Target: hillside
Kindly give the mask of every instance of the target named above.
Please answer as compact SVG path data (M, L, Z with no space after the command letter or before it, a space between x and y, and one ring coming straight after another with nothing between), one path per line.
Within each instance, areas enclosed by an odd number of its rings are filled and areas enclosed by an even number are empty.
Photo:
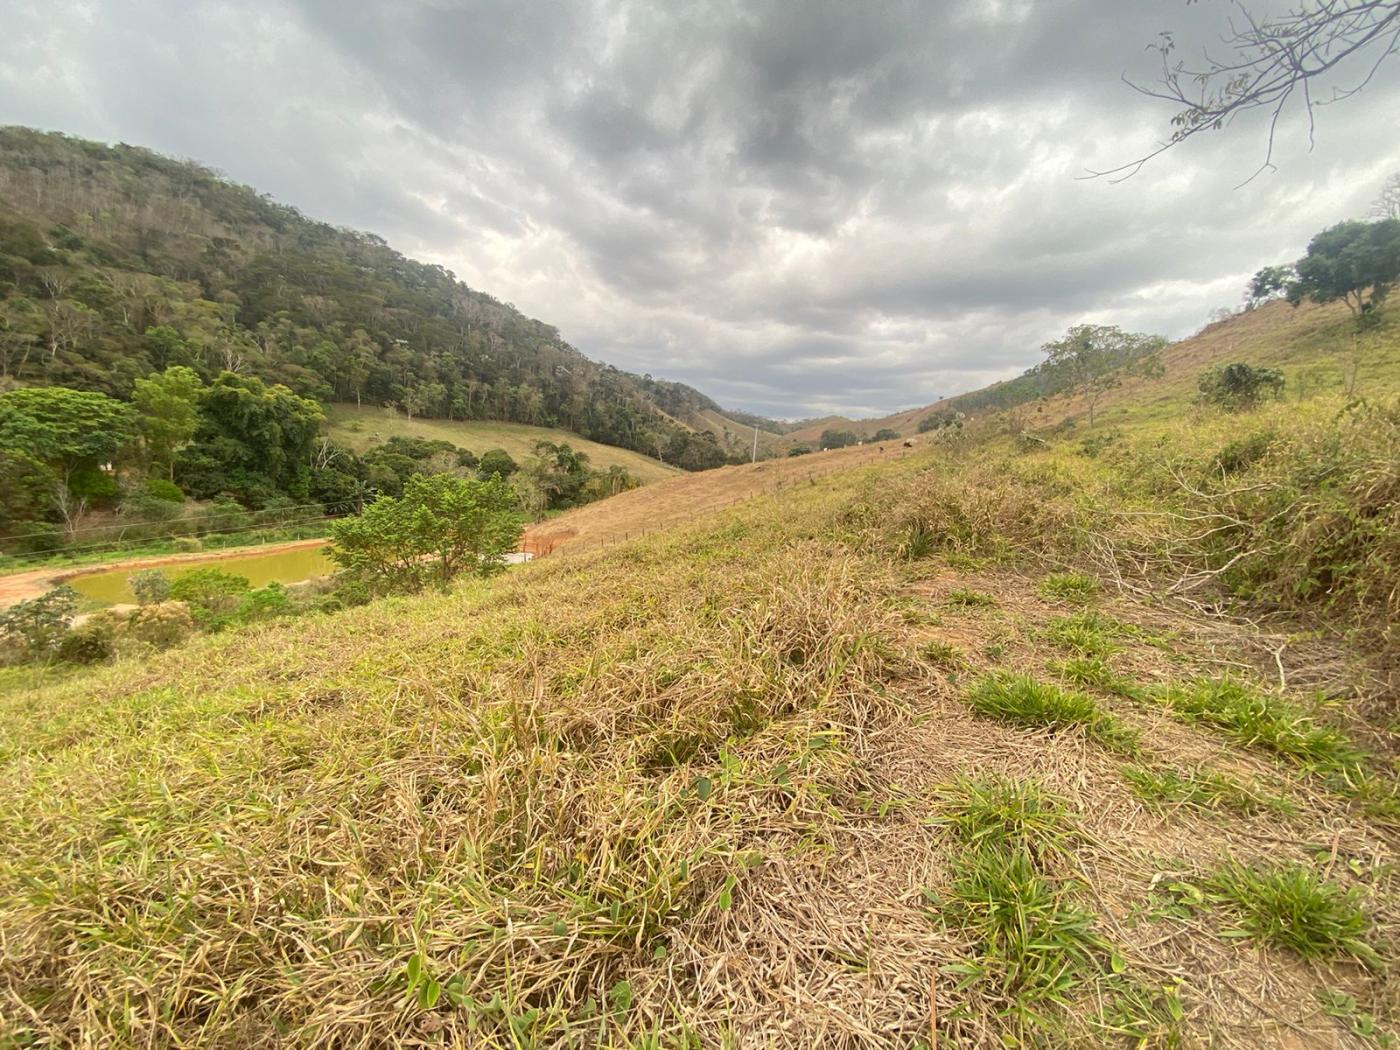
M551 326L460 282L449 271L405 258L372 234L333 228L199 166L126 145L112 146L11 126L0 134L0 379L94 390L126 398L135 379L175 364L192 366L207 379L224 368L259 377L316 400L401 405L417 416L559 426L600 442L656 455L694 469L724 462L724 452L681 420L719 411L719 405L690 387L624 372L587 359Z
M0 837L14 846L0 867L0 1015L13 1041L260 1044L269 1041L503 1047L580 1045L1362 1047L1355 1031L1394 1032L1400 1017L1395 948L1400 926L1400 811L1384 687L1367 665L1375 635L1347 635L1341 605L1280 610L1217 590L1213 606L1172 596L1176 574L1197 572L1190 490L1168 491L1173 470L1195 473L1242 430L1286 432L1309 467L1339 428L1336 400L1323 395L1249 419L1178 417L1172 446L1185 459L1154 466L1155 435L1094 459L1072 442L1018 454L994 428L926 443L902 459L867 447L673 478L556 518L602 546L567 546L502 578L194 641L170 653L52 677L24 670L0 681ZM1400 448L1400 427L1357 416L1344 477L1368 478ZM1293 461L1286 447L1231 479L1230 489L1265 486ZM1141 515L1155 509L1156 562L1141 562ZM1287 559L1261 549L1265 569L1284 571ZM661 497L679 520L657 520Z
M418 418L410 419L395 410L340 404L327 405L327 431L334 441L361 454L395 436L418 438L431 441L444 441L479 454L493 448L502 448L519 462L533 453L538 442L567 443L589 457L589 465L596 470L619 465L644 482L653 482L682 473L679 469L633 451L591 441L567 430L493 421L454 421Z
M1144 384L1131 382L1106 394L1099 409L1108 423L1122 423L1153 416L1167 417L1196 398L1199 375L1209 366L1237 361L1286 370L1291 388L1310 393L1342 389L1354 364L1351 316L1343 304L1291 306L1279 300L1211 324L1194 335L1169 345L1160 355L1167 373L1162 380ZM949 409L974 417L1026 406L1037 426L1055 423L1085 411L1081 398L1059 394L1043 395L1031 384L1018 388L1013 380L883 417L860 420L832 417L812 422L786 436L791 443L815 443L826 428L849 430L864 438L886 427L907 435L915 433L919 422L932 412ZM1400 323L1393 316L1363 338L1360 374L1362 387L1385 392L1400 389Z

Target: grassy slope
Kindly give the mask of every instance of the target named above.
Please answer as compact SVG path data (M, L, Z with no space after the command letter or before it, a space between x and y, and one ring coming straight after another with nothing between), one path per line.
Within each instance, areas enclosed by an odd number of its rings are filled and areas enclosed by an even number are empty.
M363 451L393 436L406 436L449 441L480 455L490 448L502 448L518 461L529 455L538 441L565 442L587 454L593 467L604 468L614 464L621 465L647 483L683 473L677 469L633 451L591 441L567 430L493 421L462 422L419 418L411 420L391 409L335 404L328 407L329 430L334 439L358 451Z
M1118 423L1171 418L1196 396L1199 374L1212 365L1238 361L1281 368L1288 378L1290 396L1297 397L1300 378L1304 381L1306 394L1339 389L1350 369L1352 328L1349 313L1341 303L1321 307L1309 304L1296 309L1281 301L1204 328L1201 332L1171 345L1163 354L1167 377L1146 386L1132 385L1108 393L1099 407L1105 422ZM1400 319L1391 314L1383 328L1365 337L1361 384L1372 391L1400 391ZM795 442L814 442L829 425L851 430L864 437L885 426L910 435L924 415L956 399L946 399L926 406L875 419L824 421L787 436ZM1057 422L1065 416L1087 414L1087 408L1079 398L1056 398L1037 412L1037 406L1024 406L1023 410L1035 413L1037 423Z
M618 546L539 560L496 581L198 641L165 655L0 693L0 1010L10 1030L57 1042L291 1044L514 1046L920 1045L934 1025L943 1046L1039 1036L1053 1044L1170 1046L1179 1031L1220 1046L1347 1046L1346 1021L1323 1012L1319 993L1394 1025L1396 978L1355 964L1321 932L1318 960L1258 936L1235 939L1225 862L1287 863L1354 896L1365 943L1387 958L1400 931L1394 829L1296 762L1177 716L1142 690L1228 672L1274 704L1275 656L1257 630L1087 588L1045 590L1035 557L1056 507L978 487L1040 468L1000 465L994 445L957 465L940 448L882 461L864 449L820 458L842 467L732 506ZM1013 670L1053 683L1077 648L1098 652L1112 673L1071 716L979 713L988 673ZM960 523L945 556L906 561L903 520L933 514ZM1320 649L1280 650L1299 710L1311 710ZM1002 777L1045 799L1022 848L1015 807L995 803ZM1142 770L1206 797L1184 803L1160 786L1145 796L1129 774ZM735 469L729 492L767 487L759 468ZM665 482L677 503L718 473ZM1095 617L1069 631L1066 593ZM1308 911L1344 919L1345 902L1328 897Z

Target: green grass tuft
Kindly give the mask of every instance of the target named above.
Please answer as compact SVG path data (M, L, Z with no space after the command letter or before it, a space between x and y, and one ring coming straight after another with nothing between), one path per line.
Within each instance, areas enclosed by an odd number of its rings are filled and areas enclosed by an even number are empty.
M950 643L939 640L933 640L925 644L920 651L924 659L939 667L952 670L961 667L966 661L966 657L963 651Z
M1106 621L1092 613L1080 613L1072 616L1055 618L1051 621L1046 633L1049 640L1058 647L1080 657L1104 659L1120 648L1109 636Z
M1099 594L1099 584L1096 578L1085 573L1073 572L1048 574L1041 582L1038 589L1041 596L1047 600L1079 605L1090 604Z
M1095 699L1087 694L1065 690L1053 685L1039 682L1028 676L996 672L981 677L968 694L968 704L979 714L1015 725L1056 729L1079 728L1088 736L1109 749L1126 753L1135 753L1138 746L1138 734L1101 709Z
M1235 779L1216 772L1200 771L1179 772L1170 768L1129 765L1123 768L1122 773L1134 794L1144 801L1157 806L1184 806L1204 810L1212 810L1223 807L1246 813L1269 811L1284 814L1296 812L1296 806L1284 797L1253 792Z
M1113 670L1103 658L1095 656L1074 656L1060 660L1050 661L1047 666L1050 671L1065 681L1080 688L1091 687L1109 693L1130 697L1139 697L1142 691L1139 687Z
M958 588L951 591L945 596L945 600L948 605L956 607L994 607L997 603L994 597L986 593L967 588Z
M976 960L947 968L962 979L958 990L986 981L1007 1001L1006 1014L1016 1023L1038 1027L1044 1026L1043 1009L1051 1005L1070 1010L1076 990L1099 966L1096 957L1106 949L1105 942L1092 931L1092 915L1069 899L1070 885L1041 873L1027 850L976 849L961 861L946 903L949 914L973 936Z
M934 822L949 827L962 843L969 846L988 845L1028 848L1059 847L1069 826L1069 815L1063 800L1046 792L1034 782L992 776L981 778L961 777L937 796L938 815Z
M1252 866L1231 862L1212 875L1203 885L1207 898L1233 913L1239 924L1228 932L1292 950L1305 959L1330 959L1349 956L1371 966L1380 966L1380 958L1366 939L1371 925L1360 904L1358 889L1346 890L1319 877L1312 868L1299 864Z
M1201 679L1191 683L1170 686L1161 692L1160 700L1184 720L1209 724L1223 730L1243 744L1276 753L1313 769L1331 772L1358 766L1362 756L1345 733L1334 727L1319 725L1300 709L1278 696L1261 691L1229 678Z

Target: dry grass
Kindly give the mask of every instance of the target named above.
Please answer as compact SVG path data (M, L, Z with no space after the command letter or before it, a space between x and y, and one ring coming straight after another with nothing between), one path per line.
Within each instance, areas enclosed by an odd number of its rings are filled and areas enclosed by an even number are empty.
M580 540L603 543L680 516L717 512L602 551L575 548L445 596L391 599L355 610L201 640L178 652L49 681L0 680L0 1036L47 1045L568 1046L879 1046L1080 1045L1351 1046L1348 1022L1323 1007L1343 1000L1384 1030L1397 1022L1395 828L1285 758L1089 682L1076 719L982 718L967 705L977 680L1006 673L1048 684L1047 665L1089 645L1126 693L1231 673L1259 684L1276 659L1250 627L1120 595L1108 580L1072 588L1081 613L1040 592L1045 556L1075 549L1074 535L1035 544L1025 530L1076 520L1072 496L1036 503L1034 488L984 472L958 480L860 449L659 483L569 516ZM1267 860L1307 866L1363 910L1381 970L1231 936L1227 909L1184 907L1170 885L1205 885L1213 872ZM1294 805L1150 805L1133 792L1129 765ZM915 560L899 547L906 523L923 522L941 538ZM1142 753L1129 760L1091 727L1131 730ZM1291 683L1310 650L1277 655ZM1006 784L977 802L968 784ZM1022 921L1053 935L1023 938Z

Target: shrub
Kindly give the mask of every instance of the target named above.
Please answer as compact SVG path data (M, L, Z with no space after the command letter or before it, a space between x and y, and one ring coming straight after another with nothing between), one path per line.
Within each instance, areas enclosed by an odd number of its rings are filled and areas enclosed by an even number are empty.
M157 604L145 605L132 612L127 620L124 635L133 640L156 649L165 649L180 643L196 630L196 624L187 603L180 601L167 601Z
M320 516L319 508L307 506L301 501L284 496L276 496L266 501L261 509L253 516L255 523L262 525L285 526L303 522Z
M171 501L153 496L144 492L139 492L124 498L118 511L123 518L145 523L160 523L172 521L182 516L184 511L183 503Z
M860 440L854 432L828 429L821 433L819 443L820 447L825 450L842 448L859 444Z
M18 553L33 554L51 553L62 549L66 544L66 537L59 526L44 522L24 522L15 529L10 542Z
M478 476L483 479L488 479L494 476L502 478L508 478L519 470L519 466L508 453L500 448L487 450L480 458L478 465Z
M1275 431L1270 430L1257 433L1229 442L1217 453L1212 462L1213 471L1223 474L1234 474L1251 468L1267 455L1276 440Z
M151 605L169 600L171 593L171 582L160 569L152 568L136 571L128 577L128 584L138 603L142 605Z
M201 540L196 537L179 537L174 540L173 544L174 548L177 552L188 553L198 552L204 550L204 545Z
M111 659L116 653L116 627L110 618L95 615L86 622L65 632L57 648L58 659L77 664L93 664Z
M805 445L799 445L789 449L787 453L788 457L795 457L812 453L811 448Z
M72 618L80 599L79 593L67 586L59 586L36 598L19 602L0 612L0 641L21 659L40 660L50 658L57 654L62 643L69 631Z
M1279 398L1283 394L1285 382L1282 372L1277 369L1253 366L1240 362L1214 367L1203 373L1199 381L1200 401L1223 409L1248 410L1255 408L1265 398Z
M522 531L511 487L499 475L483 482L442 474L410 477L401 498L379 497L361 516L337 521L332 527L331 557L351 575L360 579L376 590L418 590L432 580L442 585L459 573L489 574L504 566L504 555L516 548Z
M152 498L168 502L181 503L185 502L185 493L174 483L161 478L147 478L144 484L145 493Z
M1221 577L1236 593L1290 607L1313 605L1355 627L1359 637L1374 644L1395 663L1400 663L1400 566L1400 402L1387 405L1354 405L1323 425L1294 431L1287 440L1278 439L1265 458L1252 465L1245 485L1231 481L1223 494L1191 499L1186 510L1202 509L1239 523L1228 530L1214 529L1204 545L1210 564L1228 568Z
M205 629L217 630L225 624L239 604L240 597L252 587L248 579L214 568L200 568L176 577L170 588L170 598L186 603L195 622Z
M1115 428L1103 432L1089 435L1083 438L1079 443L1079 450L1081 454L1089 458L1097 458L1101 453L1120 440L1123 432Z
M227 532L245 528L252 523L252 518L238 501L226 495L221 495L212 501L198 519L199 529L203 532Z
M261 621L291 614L294 610L292 601L286 587L274 581L261 588L250 591L243 596L233 614L231 619L241 623Z

